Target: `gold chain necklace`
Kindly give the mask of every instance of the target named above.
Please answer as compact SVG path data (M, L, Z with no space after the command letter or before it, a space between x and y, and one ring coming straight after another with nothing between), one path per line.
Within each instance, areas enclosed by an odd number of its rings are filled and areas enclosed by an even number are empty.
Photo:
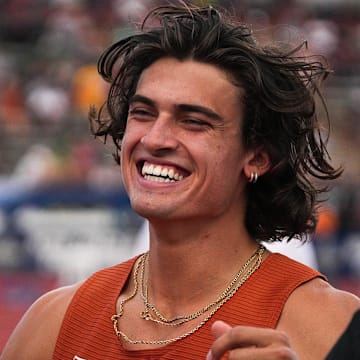
M141 256L134 270L134 289L131 295L119 302L119 312L111 317L113 324L114 330L118 338L121 338L128 343L136 345L138 344L147 345L165 345L182 339L194 333L202 327L217 311L225 303L234 296L237 291L245 282L260 266L262 262L262 256L265 250L265 249L261 244L255 253L255 257L250 257L254 260L257 254L257 258L255 262L250 268L239 280L237 284L230 289L225 297L220 296L221 300L213 306L213 310L195 327L191 330L179 336L173 338L161 340L138 340L130 339L124 332L120 330L118 324L121 317L124 313L124 304L132 299L136 296L138 289L138 274L140 267L144 266L147 255L147 253ZM249 259L246 263L250 264Z
M138 282L137 280L138 276L138 272L141 265L144 262L146 253L145 255L144 253L139 259L135 266L134 271L133 279L134 283L134 289L131 295L124 299L119 302L119 310L117 314L113 315L112 315L111 319L113 322L114 329L117 336L121 335L121 333L118 328L118 322L119 318L123 315L124 311L124 304L132 299L136 296L138 289Z
M141 317L146 320L155 322L162 325L169 326L177 326L193 320L199 317L214 307L224 299L234 286L238 280L241 275L246 269L254 260L258 255L262 247L258 247L258 248L240 269L224 291L220 295L217 299L203 308L199 310L194 313L187 315L179 315L169 319L162 315L160 311L153 304L149 302L148 297L148 288L147 283L144 278L145 266L148 256L142 264L141 281L141 296L144 302L145 310L141 313Z

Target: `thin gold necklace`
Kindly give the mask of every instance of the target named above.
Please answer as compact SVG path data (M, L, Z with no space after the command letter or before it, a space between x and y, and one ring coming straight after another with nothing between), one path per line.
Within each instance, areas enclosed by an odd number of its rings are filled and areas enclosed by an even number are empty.
M119 312L111 317L113 324L114 330L118 338L122 338L125 342L136 345L140 344L145 345L165 345L182 339L194 333L202 327L217 311L224 304L230 299L245 282L260 266L262 262L262 256L265 250L265 249L261 244L258 249L252 257L255 262L249 269L229 291L225 297L222 297L223 292L218 299L223 298L219 302L212 306L213 310L195 327L191 330L179 336L172 338L161 340L135 340L128 337L124 332L119 329L119 320L124 313L124 304L134 298L138 291L138 275L140 267L143 267L148 253L142 255L135 267L133 279L134 279L134 290L128 297L120 301L119 306ZM246 263L250 264L249 259Z
M214 307L223 300L235 285L241 275L246 269L254 260L258 255L262 247L258 247L258 248L240 269L224 291L220 295L217 299L203 308L199 310L194 313L187 315L179 315L169 319L162 315L160 311L156 307L156 306L149 302L148 297L148 288L147 283L145 280L145 264L148 258L146 255L146 258L142 264L141 279L141 296L144 302L145 310L141 313L141 317L146 320L155 322L162 325L169 326L177 326L193 320L199 317Z

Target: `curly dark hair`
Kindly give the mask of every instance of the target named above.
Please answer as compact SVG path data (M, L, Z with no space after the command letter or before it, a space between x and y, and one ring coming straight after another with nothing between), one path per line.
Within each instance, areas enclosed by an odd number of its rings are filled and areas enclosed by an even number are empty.
M245 148L262 148L269 154L272 168L255 183L248 186L248 202L245 222L249 232L256 240L269 242L296 237L306 240L316 227L319 194L328 190L325 186L315 186L316 180L329 180L338 178L342 171L331 166L326 146L328 135L321 127L316 112L317 97L325 108L326 126L329 122L326 107L318 87L330 72L324 58L301 55L304 43L291 49L276 43L269 45L259 45L248 26L237 23L226 14L211 7L184 6L162 6L150 11L138 32L113 44L101 56L98 63L98 69L103 78L111 84L107 101L98 113L93 107L89 114L93 134L104 139L111 138L116 146L115 159L120 163L121 142L126 129L129 101L135 92L142 71L159 59L165 57L173 57L180 60L190 59L214 65L228 73L234 84L244 89L245 112L242 131Z

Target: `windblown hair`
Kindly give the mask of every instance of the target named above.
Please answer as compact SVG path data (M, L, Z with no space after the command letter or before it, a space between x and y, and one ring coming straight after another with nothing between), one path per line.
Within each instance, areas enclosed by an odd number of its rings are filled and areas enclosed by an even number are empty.
M288 237L302 238L315 230L320 193L325 192L328 188L315 186L316 180L331 180L340 176L342 170L332 167L326 148L327 136L320 127L315 106L317 97L327 110L318 87L329 71L323 58L302 56L303 43L290 50L277 45L259 45L254 38L250 28L245 25L236 23L212 7L174 6L162 6L151 11L145 19L139 32L115 43L104 51L98 62L98 69L103 78L111 84L107 101L98 113L92 108L89 115L94 136L110 137L116 146L115 158L119 163L122 139L126 129L129 101L135 92L142 71L159 59L165 57L173 57L179 60L189 59L214 65L226 72L235 85L243 88L245 109L242 131L243 141L246 148L263 148L270 157L272 168L254 184L248 184L248 202L245 222L249 233L259 241L275 241ZM329 117L325 110L326 125Z

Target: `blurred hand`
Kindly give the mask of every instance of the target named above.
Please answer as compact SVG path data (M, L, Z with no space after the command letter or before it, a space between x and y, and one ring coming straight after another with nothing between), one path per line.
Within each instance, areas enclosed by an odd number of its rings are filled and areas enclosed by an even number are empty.
M277 360L300 360L291 347L289 339L284 332L272 329L243 326L232 327L222 321L216 321L212 327L212 332L215 340L207 356L206 360L219 360L229 351L228 360Z

